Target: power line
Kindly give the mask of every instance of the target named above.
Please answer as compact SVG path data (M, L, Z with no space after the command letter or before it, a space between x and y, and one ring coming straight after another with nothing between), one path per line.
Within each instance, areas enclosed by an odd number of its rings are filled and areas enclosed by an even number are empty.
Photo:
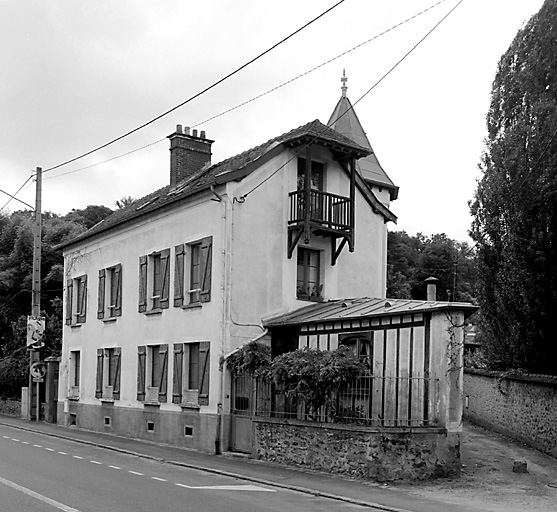
M274 92L287 85L329 64L392 31L420 16L448 0L440 0L440 1L410 17L396 24L367 40L306 71L289 80L245 101L215 115L201 122L195 123L191 126L200 126L229 113ZM50 177L44 179L56 178L91 168L117 159L142 150L161 142L165 141L166 137L122 154L116 156L103 161Z
M443 17L401 58L367 91L355 102L351 106L351 108L347 110L329 123L326 127L329 128L350 111L378 85L412 53L437 27L465 0L459 0L459 2ZM304 145L288 160L258 184L239 198L244 201L247 196L265 183L295 158L307 147L315 142L324 131L322 131L315 136L311 141Z
M10 199L0 208L0 212L14 199L34 210L34 207L22 201L16 197L17 195L23 188L33 177L33 173L32 175L27 178L27 179L13 195L1 190L0 191L9 196L10 196Z
M190 102L204 94L239 72L259 59L306 28L344 2L346 0L339 0L337 3L278 42L235 70L189 98L181 103L137 127L114 139L89 151L55 166L48 168L42 172L45 173L61 167L98 151L142 129Z

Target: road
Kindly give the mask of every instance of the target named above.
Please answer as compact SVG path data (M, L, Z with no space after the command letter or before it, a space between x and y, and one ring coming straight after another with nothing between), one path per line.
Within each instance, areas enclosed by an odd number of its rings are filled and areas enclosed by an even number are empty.
M218 511L235 512L267 511L272 512L313 512L378 510L284 489L268 487L234 478L149 460L97 447L4 426L0 426L0 512L52 512L58 510L66 512L154 512L177 511L214 512Z

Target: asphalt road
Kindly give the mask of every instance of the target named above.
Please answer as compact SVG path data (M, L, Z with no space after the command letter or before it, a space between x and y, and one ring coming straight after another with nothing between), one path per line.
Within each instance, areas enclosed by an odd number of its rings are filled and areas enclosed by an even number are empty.
M52 512L58 510L66 512L155 512L178 511L213 512L219 511L234 512L268 511L309 512L377 510L284 489L271 488L229 477L144 459L96 447L3 426L0 426L0 512Z

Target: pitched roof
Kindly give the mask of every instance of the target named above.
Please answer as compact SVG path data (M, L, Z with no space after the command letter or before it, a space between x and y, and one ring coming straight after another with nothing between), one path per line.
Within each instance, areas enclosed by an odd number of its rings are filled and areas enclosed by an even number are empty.
M334 110L327 124L336 131L369 150L371 154L357 161L357 169L365 180L373 184L389 189L391 201L397 199L399 189L394 184L380 164L351 103L345 93L344 88L343 93Z
M326 146L334 153L341 154L354 154L357 159L369 154L369 149L361 146L352 140L324 125L319 120L315 120L221 162L202 169L197 173L172 187L169 185L151 193L114 213L77 237L58 246L58 248L64 248L120 225L138 218L148 213L183 200L203 191L209 190L212 186L243 178L253 171L258 165L260 159L281 144L285 144L292 147L306 143L312 142ZM389 220L397 219L386 209L378 210Z
M336 322L366 318L432 312L452 309L464 311L467 317L479 309L478 307L468 303L432 301L425 301L401 299L354 298L352 299L337 299L326 302L312 304L303 308L265 320L262 325L267 328L285 326L295 326L305 324L311 324L327 322Z

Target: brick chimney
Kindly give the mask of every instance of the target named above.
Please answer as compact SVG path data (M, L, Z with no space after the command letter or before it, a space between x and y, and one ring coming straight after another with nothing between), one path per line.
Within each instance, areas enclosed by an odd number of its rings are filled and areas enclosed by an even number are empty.
M205 132L201 131L199 135L195 128L190 136L190 128L186 127L182 131L182 125L177 125L176 132L168 136L170 140L170 185L173 186L196 173L204 167L211 164L211 146L214 141L205 138Z

